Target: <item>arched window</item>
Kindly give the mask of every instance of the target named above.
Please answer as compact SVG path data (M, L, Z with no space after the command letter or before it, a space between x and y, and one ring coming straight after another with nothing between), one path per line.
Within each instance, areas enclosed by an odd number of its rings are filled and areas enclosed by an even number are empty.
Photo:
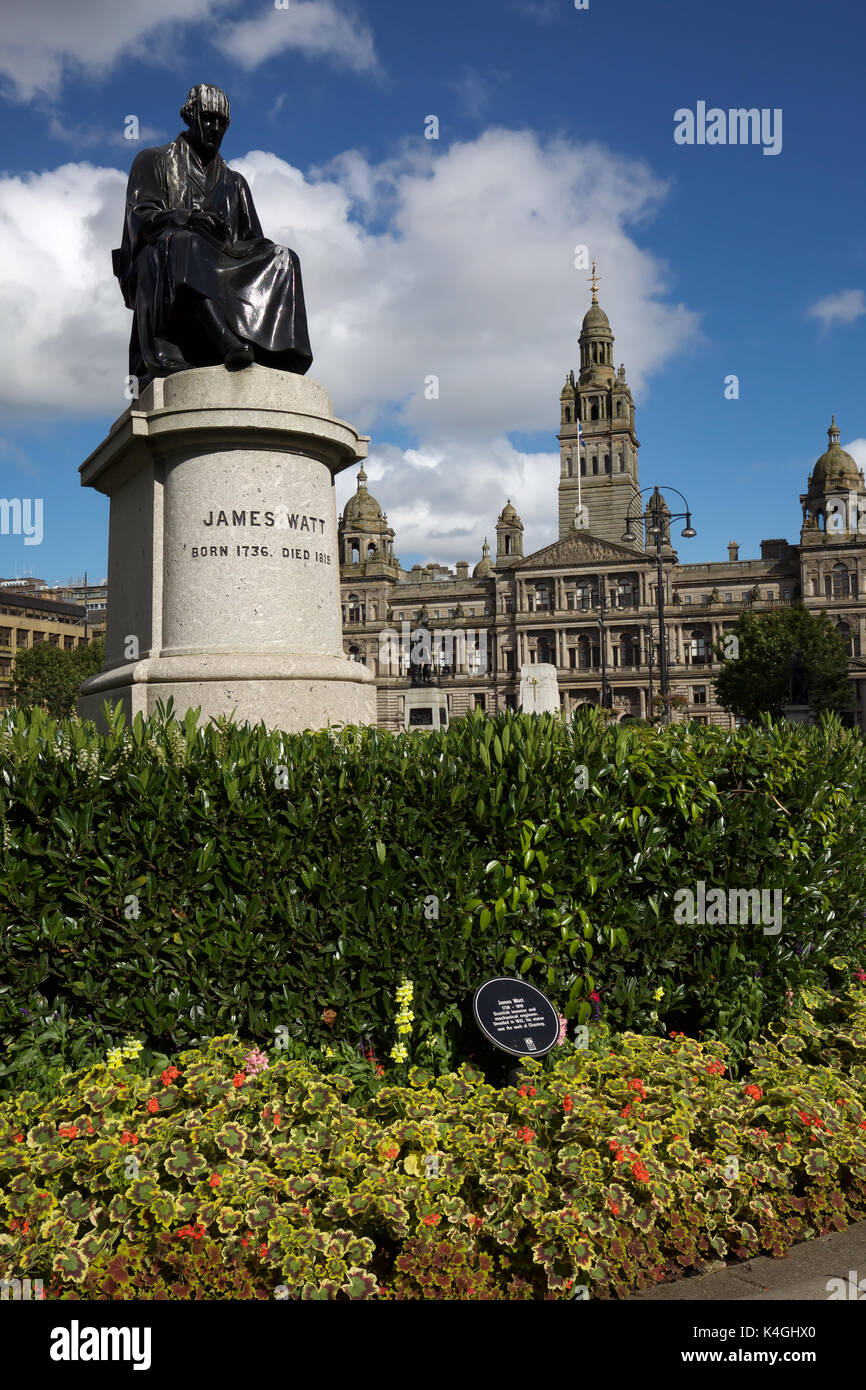
M567 460L567 475L569 478L573 477L573 461L570 455Z
M833 568L830 575L825 576L825 596L829 598L847 598L851 596L851 585L849 571L843 563L839 562Z
M618 456L619 467L618 471L622 474L625 470L625 461L624 456L621 451Z
M592 461L592 472L594 476L598 474L598 459L596 456Z
M623 413L623 404L621 400L617 401L616 413L617 417L622 417Z
M691 633L690 650L691 660L692 664L704 664L706 657L706 641L704 632L696 629Z
M359 596L351 592L348 597L347 606L347 621L350 623L359 623L365 621L365 606Z
M589 636L581 636L578 641L578 666L582 669L589 669L592 664L592 648Z
M591 349L592 359L593 363L597 363L598 359L597 344L592 342Z
M565 407L565 422L570 424L571 420L571 412L570 407Z
M360 554L359 543L357 539L353 538L348 542L351 548L351 562L354 566L360 563Z
M504 538L504 553L507 555L511 554L511 539L512 539L510 535L506 535Z
M352 645L349 649L349 659L355 662L361 662L361 656L358 646Z
M368 559L374 558L376 550L376 546L374 542L370 541L367 547L367 553Z
M607 475L611 472L611 459L609 453L605 453L604 458L604 470Z
M598 398L594 397L593 396L592 400L590 420L599 420L599 407Z

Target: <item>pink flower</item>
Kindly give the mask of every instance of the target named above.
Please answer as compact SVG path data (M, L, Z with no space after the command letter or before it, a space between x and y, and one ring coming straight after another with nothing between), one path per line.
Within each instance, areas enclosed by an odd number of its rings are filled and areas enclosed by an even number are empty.
M260 1051L254 1049L247 1054L244 1060L244 1069L247 1075L254 1076L267 1069L269 1064L266 1055Z
M567 1029L568 1025L565 1016L560 1013L559 1016L559 1024L560 1022L559 1034L557 1040L557 1045L561 1045L565 1042L567 1035Z

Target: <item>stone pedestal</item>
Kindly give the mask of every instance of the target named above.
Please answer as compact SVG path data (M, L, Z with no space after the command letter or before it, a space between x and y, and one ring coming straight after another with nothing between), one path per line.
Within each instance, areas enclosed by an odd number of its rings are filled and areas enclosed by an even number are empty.
M407 690L405 695L404 718L404 728L430 732L448 727L447 695L443 691L435 687L423 686Z
M292 732L340 723L376 723L374 673L344 656L342 639L334 475L366 456L368 439L335 416L326 390L308 378L255 365L234 373L219 365L156 379L114 424L108 437L80 468L81 482L110 496L109 597L105 665L80 688L79 716L101 720L103 701L122 702L126 717L153 712L158 700L173 696L176 716L199 706L201 723L222 714Z
M557 677L557 671L555 665L540 663L529 663L521 666L519 704L525 713L559 712L561 707Z
M804 724L811 725L815 723L814 713L808 704L795 704L789 703L783 707L782 712L785 719L789 722L797 724Z

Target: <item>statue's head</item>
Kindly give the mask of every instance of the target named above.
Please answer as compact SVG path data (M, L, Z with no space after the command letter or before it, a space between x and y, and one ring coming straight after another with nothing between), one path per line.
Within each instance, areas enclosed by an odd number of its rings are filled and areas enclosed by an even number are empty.
M230 106L226 94L219 88L209 84L201 83L191 88L180 114L189 129L191 144L203 156L208 159L217 152L230 122Z

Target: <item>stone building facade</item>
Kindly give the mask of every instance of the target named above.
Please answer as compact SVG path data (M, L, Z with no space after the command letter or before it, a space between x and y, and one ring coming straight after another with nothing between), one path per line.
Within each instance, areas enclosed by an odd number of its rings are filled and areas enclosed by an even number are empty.
M496 557L485 540L479 563L458 562L453 569L433 562L404 570L394 552L395 534L377 500L369 493L364 469L339 521L344 648L351 658L364 662L377 674L378 724L393 730L402 728L412 646L421 623L429 628L434 678L447 695L451 719L477 706L491 713L518 706L521 664L555 664L563 711L602 701L602 649L613 709L620 717L651 715L651 692L659 692L656 543L647 533L646 518L653 499L665 510L667 503L657 492L642 515L634 405L622 365L614 368L613 332L598 299L595 281L579 338L579 370L569 372L560 397L558 539L530 555L523 554L523 523L509 498L496 521ZM665 517L662 553L666 648L671 692L686 698L679 717L732 726L735 719L714 702L713 678L720 668L714 651L746 607L759 614L801 601L811 611L826 611L846 642L855 701L850 721L866 729L866 569L866 487L862 471L841 447L834 417L826 451L818 458L801 499L803 521L798 545L783 539L763 540L760 558L740 559L738 543L729 543L727 560L681 564Z

